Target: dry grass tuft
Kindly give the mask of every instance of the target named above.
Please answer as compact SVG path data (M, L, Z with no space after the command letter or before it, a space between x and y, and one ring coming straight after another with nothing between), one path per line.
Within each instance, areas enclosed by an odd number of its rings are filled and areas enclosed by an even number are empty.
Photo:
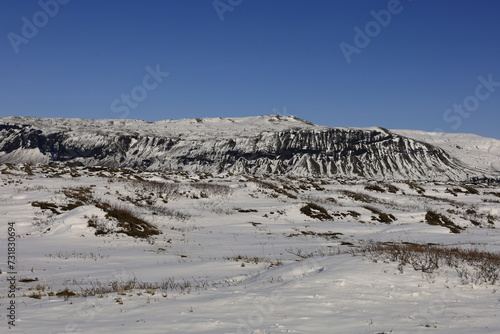
M362 247L361 250L352 250L352 254L356 255L360 253L368 256L374 261L384 261L397 262L399 270L402 272L405 266L410 265L413 269L427 273L432 273L442 267L449 267L455 269L460 279L462 284L472 283L477 284L486 283L491 284L495 284L500 281L500 254L491 252L481 251L477 249L464 249L453 247L446 247L435 245L425 245L410 243L401 244L391 243L378 243L372 242Z
M318 219L323 221L326 220L334 220L334 219L328 212L325 208L319 205L312 203L308 203L300 209L301 213L302 213L314 219Z
M441 226L449 228L452 233L456 233L457 234L464 230L465 228L455 224L455 223L445 216L441 214L437 213L433 211L428 211L425 217L426 220L429 225Z

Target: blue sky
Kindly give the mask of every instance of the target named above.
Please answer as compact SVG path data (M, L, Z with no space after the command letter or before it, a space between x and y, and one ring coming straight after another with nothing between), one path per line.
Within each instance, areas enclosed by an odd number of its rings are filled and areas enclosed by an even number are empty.
M72 117L89 118L128 118L152 121L190 117L232 117L271 114L293 115L321 125L336 126L380 126L388 128L472 133L500 139L500 1L491 0L477 1L386 0L382 1L312 0L151 0L147 1L47 0L1 0L0 6L0 116Z

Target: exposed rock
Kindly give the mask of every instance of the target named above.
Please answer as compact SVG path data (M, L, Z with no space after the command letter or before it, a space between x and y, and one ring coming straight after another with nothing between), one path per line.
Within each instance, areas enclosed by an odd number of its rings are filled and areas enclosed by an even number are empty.
M464 163L452 157L439 147L400 135L382 128L333 128L318 126L293 117L262 116L258 117L223 119L189 119L151 123L142 121L128 120L44 119L18 117L0 118L0 162L7 163L33 162L38 163L59 162L92 166L132 167L145 169L203 171L213 173L228 172L246 174L262 174L266 173L311 176L350 176L380 179L449 179L458 180L479 174Z

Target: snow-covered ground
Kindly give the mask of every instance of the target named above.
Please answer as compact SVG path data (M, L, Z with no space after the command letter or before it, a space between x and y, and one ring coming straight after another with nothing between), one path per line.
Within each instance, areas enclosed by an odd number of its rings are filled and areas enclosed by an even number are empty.
M0 224L1 234L0 327L4 333L8 328L7 308L12 299L8 295L7 241L9 222L16 228L16 320L8 333L220 333L500 333L500 300L499 283L463 278L456 268L443 265L427 272L388 260L377 260L362 252L364 245L374 243L437 244L441 247L454 247L500 253L500 186L481 184L471 185L440 183L373 182L360 179L321 179L281 177L255 178L249 176L146 172L100 168L73 168L21 165L0 165ZM144 238L124 234L133 223L119 224L112 209L129 209L134 216L158 228L161 233ZM436 225L430 224L429 212L450 220L451 225L442 220ZM66 289L76 296L56 296ZM96 235L96 225L104 234ZM148 224L137 228L142 231Z

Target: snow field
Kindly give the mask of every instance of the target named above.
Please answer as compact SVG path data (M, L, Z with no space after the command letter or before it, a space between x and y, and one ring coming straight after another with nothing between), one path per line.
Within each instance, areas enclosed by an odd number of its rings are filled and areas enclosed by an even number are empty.
M453 268L443 267L429 274L407 266L401 271L396 262L373 261L367 256L353 256L352 251L372 240L376 242L430 243L499 252L499 186L473 185L479 194L469 194L461 185L430 182L417 184L425 190L424 196L408 184L398 182L390 183L399 189L395 193L364 188L373 183L361 180L317 180L304 178L267 178L262 180L275 186L276 190L245 176L91 170L85 168L55 169L59 177L47 172L46 166L31 166L31 176L23 166L0 166L0 228L6 231L8 222L16 222L17 239L17 319L11 333L495 333L500 329L497 317L500 299L497 284L463 284ZM87 225L93 216L112 225L117 223L94 203L109 203L131 208L136 215L158 227L163 233L149 238L136 238L114 232L96 237L95 229ZM465 229L461 233L451 233L449 227L430 225L425 221L426 211L440 212ZM93 200L66 211L62 207L75 202L64 193L64 189L90 189ZM311 202L324 207L334 220L318 220L301 213L301 208ZM8 302L3 257L0 277L0 307L4 309ZM378 221L374 208L397 219L389 224ZM58 213L32 205L33 202L53 203ZM54 295L66 288L81 296L65 298ZM97 287L118 288L107 293L90 294ZM156 188L147 182L155 181L172 185L169 189ZM7 327L5 313L0 311L1 326ZM154 189L162 190L176 189L167 196ZM359 193L373 202L359 201ZM19 282L21 278L37 279L34 282ZM446 189L461 189L456 195Z

